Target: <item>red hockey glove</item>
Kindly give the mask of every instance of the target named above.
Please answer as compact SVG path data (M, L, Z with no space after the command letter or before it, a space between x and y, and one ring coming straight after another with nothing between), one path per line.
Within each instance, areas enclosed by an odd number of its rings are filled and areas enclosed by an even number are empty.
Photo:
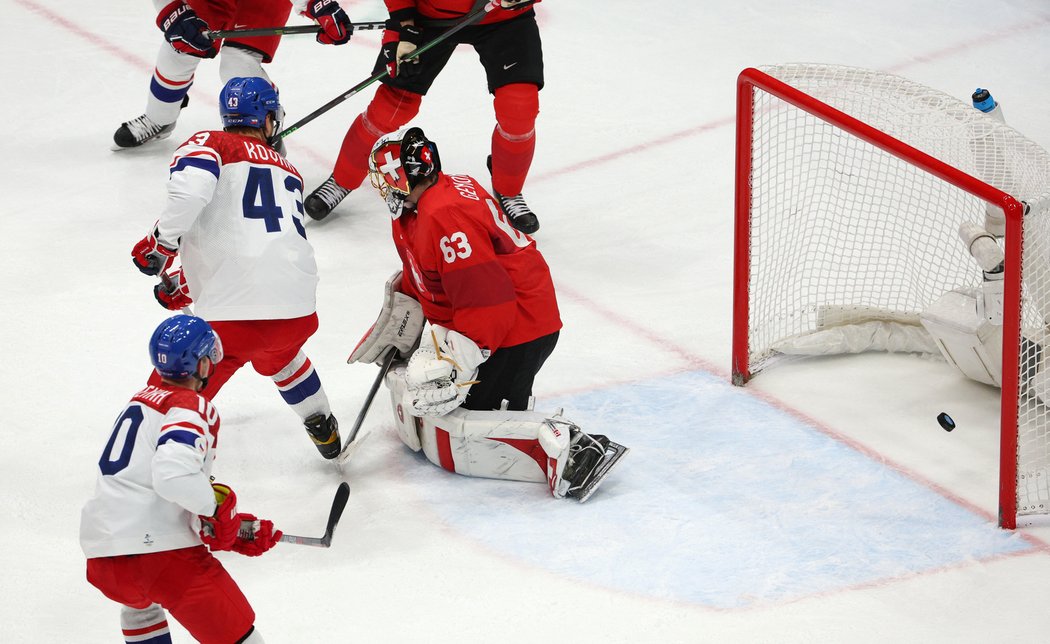
M231 548L236 553L247 556L259 556L268 551L279 542L283 533L279 530L274 530L272 520L259 520L253 515L242 513L238 515L242 522L240 531Z
M500 5L502 9L515 11L525 9L531 6L534 2L534 0L500 0Z
M177 249L170 249L160 244L157 239L157 229L156 224L151 233L135 244L131 253L135 266L144 274L154 276L169 268L177 254Z
M218 507L212 516L199 515L202 525L200 533L201 538L211 551L220 551L231 550L234 543L237 539L241 523L241 515L237 514L235 493L226 485L214 483L212 485Z
M158 302L166 309L176 311L191 305L193 301L189 294L188 287L185 281L182 268L162 275L162 282L154 287L154 295Z
M211 58L217 55L218 50L213 41L204 34L209 30L208 24L202 19L182 0L175 0L162 9L157 18L157 25L164 33L166 39L177 52L203 58Z
M309 0L302 14L308 18L317 22L322 28L316 39L318 43L337 45L345 44L350 40L354 28L351 20L336 0Z
M415 51L422 42L422 33L421 29L411 24L401 24L397 19L393 18L387 21L382 42L382 53L388 74L392 78L402 75L407 78L417 74L419 58L415 58L402 64L402 59Z

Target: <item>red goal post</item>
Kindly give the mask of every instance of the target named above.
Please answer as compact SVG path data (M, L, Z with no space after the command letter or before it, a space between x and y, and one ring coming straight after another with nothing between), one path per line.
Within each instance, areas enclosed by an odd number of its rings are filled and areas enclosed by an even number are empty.
M915 337L925 334L917 316L948 290L977 288L982 273L957 234L961 223L984 221L989 205L1005 213L1005 274L1002 325L1002 389L1000 455L999 525L1014 529L1018 514L1050 514L1050 411L1026 384L1045 362L1050 375L1050 341L1043 352L1050 305L1050 155L1011 128L958 99L891 74L843 66L792 64L744 70L738 77L732 371L733 384L742 385L767 366L798 350L817 334L869 323L890 324ZM829 351L824 341L822 353L855 352L848 342ZM925 351L905 343L898 350Z

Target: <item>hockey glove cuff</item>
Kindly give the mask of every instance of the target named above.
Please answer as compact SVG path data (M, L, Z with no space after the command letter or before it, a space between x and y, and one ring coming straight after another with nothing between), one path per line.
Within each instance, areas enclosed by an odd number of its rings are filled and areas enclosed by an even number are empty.
M215 496L217 507L212 516L200 516L202 526L200 532L201 540L208 546L211 551L221 551L230 550L237 537L241 522L236 507L236 496L232 489L223 484L213 483L212 486Z

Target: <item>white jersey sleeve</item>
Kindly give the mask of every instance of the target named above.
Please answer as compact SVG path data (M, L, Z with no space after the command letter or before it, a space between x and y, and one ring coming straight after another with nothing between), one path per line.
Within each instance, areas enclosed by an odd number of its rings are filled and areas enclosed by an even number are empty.
M214 407L200 395L187 389L148 387L133 397L116 421L99 459L95 492L82 509L80 539L83 551L89 558L170 550L200 545L198 514L213 514L215 503L210 478L219 419Z
M169 248L179 248L182 236L191 228L207 205L212 201L219 179L222 160L217 150L206 144L210 133L201 131L177 149L169 167L168 200L158 222L158 242Z

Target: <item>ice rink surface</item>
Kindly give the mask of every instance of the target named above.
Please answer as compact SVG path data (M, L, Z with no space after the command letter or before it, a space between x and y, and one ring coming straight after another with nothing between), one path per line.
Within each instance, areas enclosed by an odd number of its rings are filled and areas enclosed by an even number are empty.
M541 486L454 477L407 450L395 436L384 389L362 429L370 434L345 474L352 494L333 546L327 551L283 544L259 560L221 555L258 613L257 626L269 642L993 642L1050 640L1050 519L1007 532L996 529L999 391L966 380L939 359L884 354L805 360L768 369L745 388L730 387L734 79L744 67L789 62L836 63L893 72L965 100L976 86L991 88L1012 127L1050 148L1050 8L1044 0L925 2L660 2L545 0L538 8L546 62L537 154L525 194L543 224L536 238L553 271L565 324L559 346L537 381L538 410L564 409L568 417L633 449L588 504L552 501ZM161 211L170 154L192 132L217 128L218 63L203 63L173 138L132 151L110 152L111 135L120 123L142 113L159 36L149 3L0 0L3 99L8 131L2 165L3 234L0 239L4 311L3 428L0 642L120 642L118 608L87 584L77 537L80 506L91 493L96 463L115 416L148 375L147 335L166 314L152 299L152 282L133 269L128 253ZM216 475L237 490L241 506L296 534L319 534L340 473L319 457L269 381L245 370L215 400L224 418ZM321 328L306 348L345 427L353 422L376 372L372 366L345 365L346 356L377 314L384 282L398 266L384 204L366 183L322 223L308 222L322 277L318 295ZM477 56L463 47L439 78L416 121L439 144L445 169L482 176L494 119ZM363 31L345 48L322 47L306 36L286 37L270 70L291 123L368 77L380 36ZM312 189L327 177L345 129L373 95L371 87L287 138L289 156ZM383 19L381 1L343 2L354 21ZM959 428L947 434L934 421L941 410L954 416ZM189 639L173 622L175 641Z

